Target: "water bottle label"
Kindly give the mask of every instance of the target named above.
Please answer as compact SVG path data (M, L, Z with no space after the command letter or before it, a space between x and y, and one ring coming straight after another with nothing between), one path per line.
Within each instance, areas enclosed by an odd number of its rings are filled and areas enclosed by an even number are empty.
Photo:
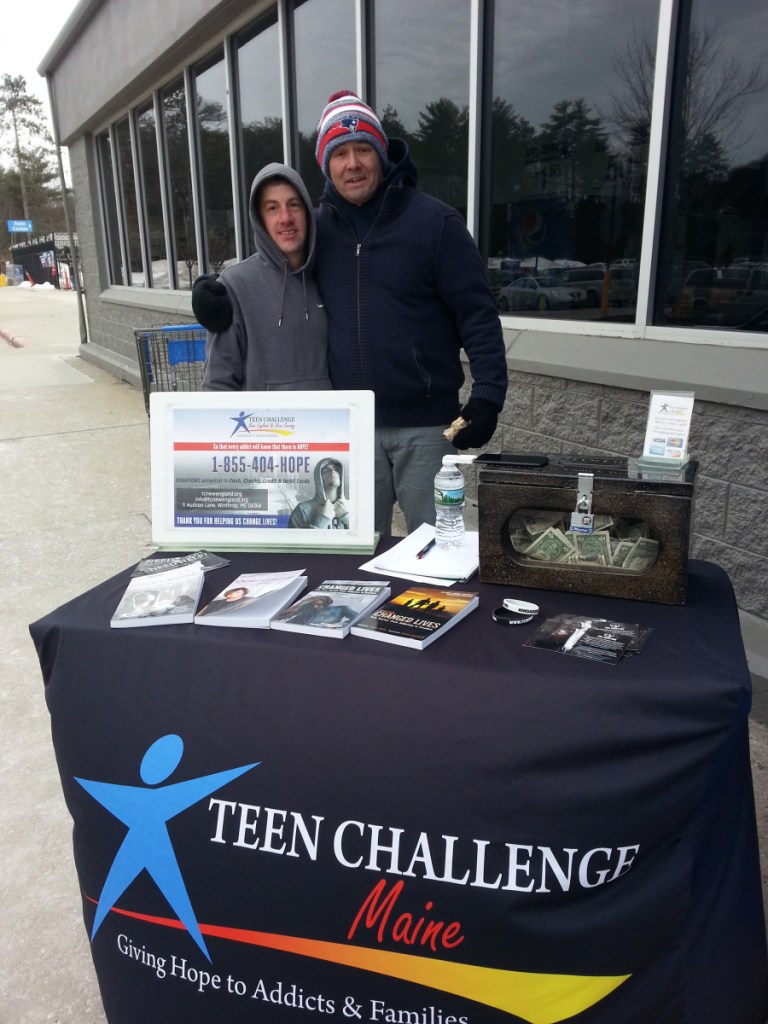
M435 488L434 493L435 504L456 506L454 505L463 505L464 499L464 489L462 488L451 490L444 490Z

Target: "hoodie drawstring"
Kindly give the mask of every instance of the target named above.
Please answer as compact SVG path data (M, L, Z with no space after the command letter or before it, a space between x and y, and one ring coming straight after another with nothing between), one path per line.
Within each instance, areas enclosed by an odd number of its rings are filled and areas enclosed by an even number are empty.
M281 293L279 314L278 319L278 327L281 327L282 323L284 309L285 295L287 283L288 267L287 259L283 264L284 269L284 273Z
M278 319L278 327L282 326L285 298L287 283L289 265L287 260L283 263L284 269L284 273L281 293L279 314ZM309 320L307 297L306 278L304 269L301 272L302 290L305 319Z

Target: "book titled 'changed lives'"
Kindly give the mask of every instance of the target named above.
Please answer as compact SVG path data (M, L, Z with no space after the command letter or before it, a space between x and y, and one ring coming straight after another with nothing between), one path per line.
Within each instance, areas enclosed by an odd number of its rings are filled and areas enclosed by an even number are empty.
M270 626L275 629L343 638L349 634L352 625L388 598L391 592L387 581L326 580L301 599L274 617Z
M414 586L387 602L352 627L351 634L359 636L418 649L426 647L477 607L479 602L478 594L430 587Z

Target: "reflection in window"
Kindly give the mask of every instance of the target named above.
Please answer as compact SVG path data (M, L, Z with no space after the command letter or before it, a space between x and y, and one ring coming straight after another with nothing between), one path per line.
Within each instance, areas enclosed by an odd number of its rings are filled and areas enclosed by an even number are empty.
M244 194L246 228L244 235L246 252L251 253L254 247L253 236L247 205L251 182L261 168L269 162L284 162L282 115L279 58L279 43L276 12L258 22L237 40L237 58L244 181L241 183Z
M295 6L295 67L299 138L298 168L313 200L317 200L324 188L324 178L315 159L316 126L328 97L343 88L354 90L356 78L355 69L355 21L354 0L338 0L330 5L320 0L303 0Z
M229 143L229 130L227 112L227 88L223 57L219 57L214 63L198 67L195 72L196 106L200 147L207 250L209 269L219 273L227 263L236 260L236 251Z
M119 223L116 199L112 150L108 131L104 132L97 138L97 144L101 181L101 191L106 239L106 250L109 267L110 282L114 284L126 284L119 238Z
M128 256L129 274L125 284L143 286L145 282L141 252L141 243L139 227L139 219L131 148L129 122L127 116L115 126L115 134L124 214L125 242Z
M393 0L376 6L375 19L377 112L388 135L404 139L408 144L418 171L420 188L456 208L466 216L467 196L470 4L447 4L440 0ZM519 30L520 18L519 4L510 14L513 30Z
M768 10L764 0L733 0L726 8L712 0L690 0L690 23L683 26L679 60L675 73L668 170L654 319L656 323L754 331L768 331L768 130L765 113L768 96Z
M151 102L137 111L138 135L141 155L148 234L148 242L151 265L151 281L153 287L169 288L168 262L166 257L161 194L161 185L159 173L155 113Z
M634 320L647 169L647 158L659 0L634 0L629 18L626 9L612 0L592 0L587 4L560 4L560 17L551 18L551 6L526 6L524 32L520 31L520 6L510 0L497 0L495 7L490 156L490 203L483 235L492 287L500 307L525 315L543 315L573 319ZM518 277L538 282L537 289L519 286Z
M170 193L171 233L177 264L177 283L171 286L189 290L199 273L194 226L194 213L188 141L187 116L183 81L179 80L164 89L161 94L161 101Z

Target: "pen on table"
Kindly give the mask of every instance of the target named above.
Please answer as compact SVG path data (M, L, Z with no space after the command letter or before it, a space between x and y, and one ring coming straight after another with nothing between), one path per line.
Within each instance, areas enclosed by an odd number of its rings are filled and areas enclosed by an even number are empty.
M416 554L416 558L419 559L423 558L436 544L436 540L433 538Z

